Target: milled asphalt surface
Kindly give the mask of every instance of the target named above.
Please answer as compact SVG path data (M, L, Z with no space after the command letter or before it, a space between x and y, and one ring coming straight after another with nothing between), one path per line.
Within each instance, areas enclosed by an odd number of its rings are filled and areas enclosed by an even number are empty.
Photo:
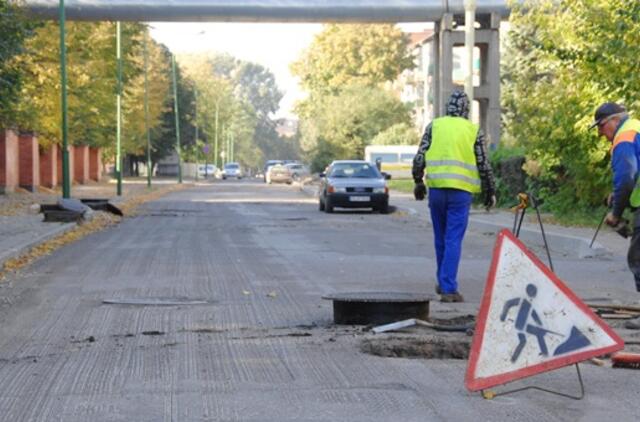
M397 337L391 333L374 336L359 326L333 326L331 303L321 299L325 294L356 291L433 292L434 254L426 206L398 193L391 201L400 211L390 215L355 212L320 213L315 198L293 187L261 184L253 181L227 181L195 186L145 205L139 215L56 251L0 284L0 421L474 421L483 420L548 421L635 420L639 411L637 371L581 364L586 390L585 400L575 401L532 390L488 401L464 389L463 381L467 361L376 357L359 350L364 339L383 341ZM605 233L601 240L606 253L583 259L577 251L552 246L557 274L584 300L636 304L639 298L619 248ZM473 219L488 218L482 211L474 213L465 242L460 274L461 289L468 302L461 304L431 303L433 316L444 317L477 312L497 229L475 224ZM578 392L574 369L565 368L508 386L537 385L572 393ZM146 306L102 304L103 299L205 300L205 305ZM636 331L618 330L625 339L639 339ZM417 328L412 335L418 338L434 334ZM545 261L539 245L530 246Z

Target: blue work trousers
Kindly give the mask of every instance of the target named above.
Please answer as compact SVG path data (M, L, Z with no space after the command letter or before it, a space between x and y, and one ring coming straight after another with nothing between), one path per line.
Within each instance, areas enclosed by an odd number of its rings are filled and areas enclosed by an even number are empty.
M458 292L457 274L459 263L461 257L462 243L468 222L469 212L473 194L463 190L444 188L429 188L429 205L434 234L437 263L437 281L443 294Z

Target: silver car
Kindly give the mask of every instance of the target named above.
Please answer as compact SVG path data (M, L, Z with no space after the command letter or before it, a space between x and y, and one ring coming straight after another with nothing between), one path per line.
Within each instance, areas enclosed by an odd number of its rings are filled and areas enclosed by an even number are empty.
M391 179L389 175L380 172L375 165L363 160L341 160L332 162L325 172L320 174L319 201L319 210L331 213L336 207L347 208L371 208L375 211L385 214L389 212L389 196L386 180Z

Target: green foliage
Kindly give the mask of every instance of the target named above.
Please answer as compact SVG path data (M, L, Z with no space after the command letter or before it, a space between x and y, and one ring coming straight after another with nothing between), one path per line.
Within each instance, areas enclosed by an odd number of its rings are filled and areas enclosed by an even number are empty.
M631 110L640 106L640 79L637 75L637 47L640 43L640 2L630 2L623 0L544 0L515 5L511 16L512 29L509 35L504 63L504 87L503 106L505 110L506 142L524 147L528 161L526 167L531 179L532 186L545 201L545 207L559 215L567 215L595 208L611 189L607 155L609 147L605 140L598 140L595 132L587 129L596 107L604 101L621 101Z
M372 139L371 144L374 145L413 145L417 144L420 135L419 135L414 127L405 122L396 124L380 132Z
M372 86L395 79L398 74L404 70L413 67L413 61L407 50L408 37L394 26L387 24L328 24L314 40L312 44L299 60L291 65L292 72L301 78L302 86L312 93L336 93L346 85L355 83Z
M364 155L364 149L378 133L383 131L399 122L408 125L409 119L408 109L394 96L381 88L356 85L345 87L339 94L322 96L314 103L309 103L313 118L304 119L302 130L302 136L301 145L305 153L310 156L315 168L321 168L334 159L361 159Z
M15 58L24 52L25 40L32 35L37 24L26 19L19 8L5 0L0 0L0 127L7 127L14 126L16 122L17 104L23 80L25 69Z

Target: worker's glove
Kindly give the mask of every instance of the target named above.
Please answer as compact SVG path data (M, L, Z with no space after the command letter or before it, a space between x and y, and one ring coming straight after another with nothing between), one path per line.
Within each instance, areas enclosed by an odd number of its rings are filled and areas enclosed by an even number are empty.
M425 182L420 181L415 183L414 190L414 197L417 201L421 201L425 199L426 195L426 187L424 183Z
M608 208L611 208L613 205L613 200L614 196L613 193L610 193L604 201L604 205Z
M488 212L491 208L495 207L497 199L496 200L495 192L491 191L486 193L484 203L485 208Z

